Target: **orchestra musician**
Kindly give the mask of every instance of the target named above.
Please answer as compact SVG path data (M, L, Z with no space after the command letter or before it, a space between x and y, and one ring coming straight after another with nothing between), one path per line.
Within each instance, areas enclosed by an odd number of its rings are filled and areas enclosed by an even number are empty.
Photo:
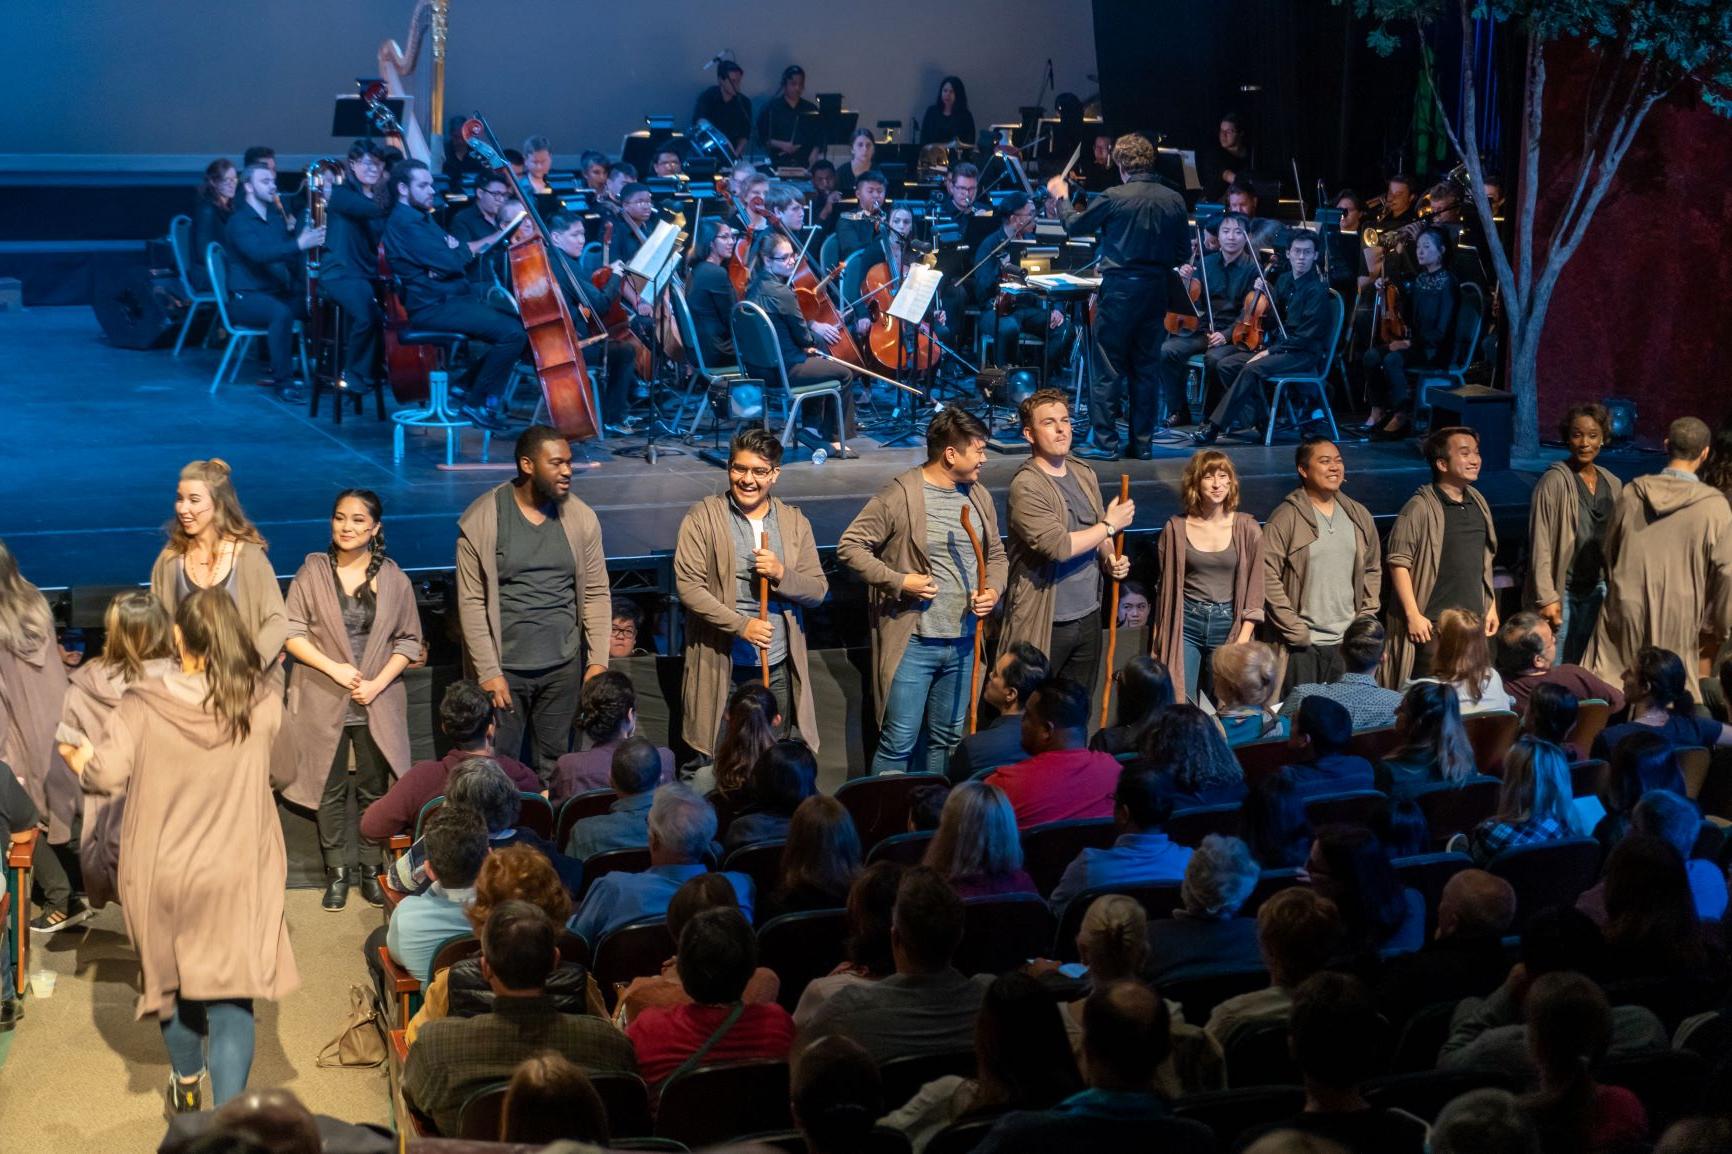
M1258 217L1259 198L1253 188L1247 184L1235 184L1228 187L1225 203L1228 211L1240 214L1246 219L1246 228L1251 244L1259 249L1280 251L1285 249L1285 228L1276 220Z
M975 201L979 186L979 170L974 164L964 162L954 166L947 175L944 186L946 194L930 220L935 248L940 250L940 268L947 274L939 289L941 308L950 317L962 318L972 304L981 303L971 298L972 285L960 276L969 269L953 248L939 244L942 233L948 241L960 242L964 249L979 243L989 230L990 211L976 208Z
M859 206L856 211L842 214L836 226L838 260L844 259L876 241L885 224L884 204L887 186L885 175L875 170L869 170L860 176L855 190Z
M1364 430L1380 441L1404 437L1411 423L1412 391L1409 377L1411 370L1448 365L1453 349L1456 316L1460 293L1458 278L1445 266L1450 242L1444 230L1433 225L1420 229L1412 249L1420 269L1413 278L1400 282L1398 300L1409 337L1382 343L1375 342L1363 353L1362 367L1375 401ZM1387 273L1377 279L1375 287L1380 291L1389 283Z
M837 174L837 187L846 195L854 195L859 178L874 170L876 143L871 130L862 127L854 130L850 140L850 156L848 162Z
M411 324L425 329L462 333L487 348L479 355L471 348L472 365L462 414L481 428L497 431L505 430L502 395L513 369L528 344L522 322L487 306L479 299L465 273L469 264L507 235L522 217L514 217L489 236L464 243L440 227L431 215L435 196L432 174L424 161L404 160L393 169L389 180L396 202L386 222L383 245L393 273L401 283Z
M384 167L376 144L370 138L354 141L345 159L346 180L332 185L326 195L327 245L319 268L318 293L341 308L346 334L341 362L342 378L350 388L370 389L378 374L382 318L373 287L378 271L377 248L391 203L384 194Z
M609 172L609 162L603 153L592 150L586 150L580 156L578 168L581 178L593 196L600 196L605 189Z
M933 144L972 146L976 137L975 121L969 110L965 86L959 77L953 75L942 78L935 102L928 107L921 120L918 141L921 146Z
M712 216L700 223L692 249L692 262L685 289L686 300L705 365L716 367L734 365L735 357L731 336L731 317L737 298L728 271L740 235L730 221Z
M1071 327L1062 310L1050 306L1033 293L1018 296L1009 310L997 316L994 348L999 366L1011 365L1018 350L1018 336L1023 333L1044 337L1044 351L1047 367L1060 359L1070 339ZM1000 204L1002 225L981 242L974 253L973 295L983 305L994 298L1004 273L1004 266L1014 259L1010 244L1032 231L1037 209L1026 193L1014 192Z
M812 192L810 199L810 215L812 223L822 237L833 233L841 213L839 207L843 194L837 187L837 169L828 159L820 159L811 166L810 177Z
M193 287L201 291L210 291L208 268L205 258L210 243L223 243L239 184L239 173L232 161L220 157L207 166L199 191L192 220L192 247L187 272Z
M1155 178L1155 147L1142 135L1127 134L1114 141L1113 159L1123 183L1095 197L1081 213L1072 206L1064 176L1054 176L1047 185L1051 206L1068 233L1098 234L1102 283L1098 298L1096 335L1103 369L1091 386L1092 446L1076 453L1089 459L1114 460L1121 456L1116 410L1122 397L1128 409L1131 449L1140 458L1153 459L1152 438L1156 419L1160 345L1173 270L1187 255L1188 212L1183 196Z
M302 253L325 242L325 227L309 227L296 233L294 220L278 207L275 169L261 162L248 166L243 174L244 201L233 210L226 227L225 249L228 255L229 314L243 326L265 330L270 366L266 385L274 389L280 399L291 402L303 399L304 393L294 377L294 323L307 317Z
M442 164L442 172L447 179L447 187L454 190L470 185L474 176L487 171L487 166L470 148L461 131L468 118L462 115L447 117L447 128L443 143L444 158Z
M877 264L884 264L888 274L888 296L879 302L880 307L886 309L901 285L908 268L922 258L913 248L914 216L910 207L899 204L886 214L884 231L868 246L854 266L858 271L846 273L843 288L845 299L854 300L862 295L864 278ZM947 327L949 316L940 302L931 312L927 330L948 343L952 335ZM853 319L853 329L863 337L871 328L872 318L868 311L862 309ZM904 327L902 331L905 343L913 341L917 335Z
M604 216L617 215L622 206L623 192L626 185L639 182L639 175L635 166L624 160L610 165L606 182L602 191L597 198L597 206L602 212Z
M1223 190L1234 184L1248 184L1251 177L1252 158L1248 132L1239 114L1230 112L1222 116L1218 125L1216 145L1202 157L1202 185L1211 195L1220 195Z
M537 196L553 192L546 178L552 166L551 142L544 136L531 136L525 140L522 148L523 162L523 178L528 182L529 190Z
M793 238L798 249L806 247L805 198L801 190L792 184L778 181L768 185L765 197L765 208L775 223ZM815 248L808 256L816 256Z
M498 172L484 171L476 176L472 183L472 203L452 216L449 227L452 234L465 243L479 241L494 233L521 208L514 189L506 177ZM509 281L506 249L492 247L469 266L468 277L483 294L496 287L502 289Z
M653 194L647 185L635 182L627 184L621 191L620 209L612 236L611 256L630 263L647 238L651 222L655 215ZM636 310L642 315L649 315L650 301L639 299Z
M770 319L780 347L790 386L837 380L843 381L843 421L848 429L855 427L852 389L853 373L848 366L819 356L819 341L826 347L834 345L841 335L840 327L823 322L807 323L789 283L798 268L796 246L787 236L766 231L754 243L755 264L745 299L760 306ZM743 366L753 375L773 379L774 373L771 366ZM831 441L830 452L841 452L841 430L837 430L837 438ZM858 455L850 448L844 455L850 458Z
M652 165L653 175L662 178L671 178L679 176L684 168L680 152L675 146L668 144L661 147L655 154Z
M1343 189L1335 196L1334 207L1343 213L1338 229L1322 232L1326 258L1325 272L1329 285L1338 292L1351 310L1363 288L1371 282L1366 262L1365 250L1360 239L1364 217L1364 202L1352 189Z
M728 140L736 154L744 153L751 135L753 123L750 98L741 91L743 69L732 59L718 59L715 64L716 83L699 95L694 108L692 122L707 121Z
M577 214L561 211L547 219L549 238L557 250L568 259L553 261L555 276L575 318L580 315L578 301L590 309L590 315L599 318L611 309L621 291L624 263L617 260L612 263L614 275L604 288L598 288L590 280L583 262L586 235L583 218ZM631 432L629 410L635 373L635 346L627 339L610 340L585 347L584 356L592 370L602 374L602 418L607 432L621 436Z
M735 199L735 223L744 235L752 237L769 226L768 218L764 210L770 179L754 169L749 177L745 178Z
M799 65L790 65L782 72L779 95L764 106L757 119L757 136L759 144L768 152L773 163L786 166L797 166L800 162L800 146L795 140L797 125L802 114L816 112L818 106L802 97L805 84L805 72Z
M1200 268L1188 262L1177 271L1188 290L1193 280L1208 296L1193 303L1188 297L1172 304L1172 310L1182 315L1197 315L1199 322L1194 332L1169 332L1162 344L1158 372L1166 417L1163 423L1170 428L1187 422L1185 385L1191 356L1204 356L1204 384L1221 385L1219 361L1233 350L1229 337L1244 300L1259 272L1250 251L1248 220L1242 213L1229 211L1215 226L1217 248L1203 256Z

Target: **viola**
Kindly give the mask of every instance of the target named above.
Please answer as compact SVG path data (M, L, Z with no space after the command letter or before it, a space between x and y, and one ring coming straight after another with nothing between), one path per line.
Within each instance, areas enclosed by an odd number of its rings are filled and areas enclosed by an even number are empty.
M1192 276L1187 282L1187 290L1190 307L1190 313L1179 310L1168 310L1164 319L1164 325L1167 332L1174 335L1194 333L1200 327L1202 316L1200 305L1202 294L1202 285L1200 279Z
M1259 281L1259 287L1255 287L1245 295L1240 314L1231 331L1230 339L1233 344L1250 352L1255 352L1262 348L1267 339L1266 326L1271 304L1270 296Z
M1376 303L1378 311L1377 342L1383 345L1398 341L1411 339L1410 332L1401 308L1401 293L1394 281L1386 279L1384 285L1378 292Z

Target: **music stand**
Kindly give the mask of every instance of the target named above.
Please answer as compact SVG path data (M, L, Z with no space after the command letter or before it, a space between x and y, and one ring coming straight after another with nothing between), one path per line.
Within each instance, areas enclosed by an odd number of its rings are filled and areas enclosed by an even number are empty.
M684 456L685 450L672 446L662 447L657 444L658 413L656 391L668 361L660 336L667 319L665 289L674 278L685 239L682 216L678 223L665 219L659 220L626 270L628 276L642 279L641 292L650 292L652 304L652 325L649 345L652 357L648 422L645 427L646 442L641 449L614 449L614 456L639 456L653 466L661 455ZM678 429L669 429L676 436Z
M907 348L910 341L918 341L920 326L936 301L944 276L942 272L919 263L910 263L887 311L888 315L905 326L898 347L897 385L914 396L907 400L907 427L880 442L883 447L919 444L922 438L915 427L914 412L916 400L924 401L929 394L904 380L907 373ZM898 395L899 405L905 399Z
M361 138L378 138L380 134L373 124L365 101L359 96L335 96L331 134L333 137L354 139ZM389 97L380 101L399 123L406 123L406 115L413 102L411 97Z

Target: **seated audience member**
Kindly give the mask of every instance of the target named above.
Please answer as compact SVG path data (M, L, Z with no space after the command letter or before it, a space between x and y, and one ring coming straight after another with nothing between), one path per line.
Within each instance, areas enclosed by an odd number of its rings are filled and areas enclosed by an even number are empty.
M412 1108L432 1118L441 1133L454 1136L463 1103L478 1089L509 1078L523 1059L547 1051L556 1052L588 1072L634 1072L636 1065L632 1044L602 1018L560 1012L545 995L544 984L558 963L558 928L537 906L513 900L494 908L482 930L482 970L494 995L493 1011L470 1018L449 1017L428 1023L408 1053L401 1079L402 1094Z
M729 798L745 795L750 773L760 757L775 743L784 723L775 695L758 681L747 681L735 687L729 696L713 761L691 776L690 785L702 796L714 792Z
M1297 886L1277 891L1259 907L1256 919L1259 951L1272 983L1265 989L1227 998L1215 1007L1203 1029L1223 1053L1239 1031L1247 1027L1287 1019L1295 990L1336 956L1342 944L1343 924L1334 902L1308 888Z
M909 795L909 832L936 832L941 822L943 808L949 797L949 787L944 785L929 785L916 788Z
M680 886L668 904L666 917L670 935L677 944L686 925L698 914L707 910L721 908L738 909L737 894L721 873L704 873L690 879ZM679 981L676 954L664 961L658 975L636 977L619 992L613 1020L622 1029L644 1009L654 1006L670 1006L688 1003L691 999ZM747 984L743 999L747 1004L765 1004L777 1001L780 981L773 971L759 965Z
M1648 792L1641 797L1633 810L1627 833L1659 839L1672 846L1684 863L1687 881L1698 918L1702 921L1721 921L1729 903L1726 876L1716 861L1690 858L1703 823L1696 806L1681 794L1662 789ZM1576 907L1605 929L1609 920L1606 904L1607 879L1603 878L1577 900ZM1635 743L1633 738L1622 746L1621 750Z
M582 685L576 718L577 728L584 736L587 747L581 751L565 753L558 758L550 792L555 803L577 794L609 787L613 753L620 744L635 734L637 726L635 689L627 675L609 669L592 677ZM674 764L671 750L659 749L661 772L659 783L664 784L673 780Z
M1650 792L1658 790L1670 792L1682 797L1687 794L1686 783L1673 745L1657 732L1637 732L1621 740L1613 751L1600 795L1605 814L1592 832L1607 855L1630 829L1636 805Z
M1671 1125L1653 1149L1654 1154L1722 1154L1732 1148L1732 1117L1694 1117L1681 1120Z
M742 999L757 968L757 943L750 924L739 910L722 907L699 912L684 926L678 942L677 973L690 1003L644 1008L625 1029L636 1052L641 1076L655 1089L708 1046L700 1061L710 1064L788 1057L795 1031L788 1012L778 1004L748 1004Z
M1313 831L1305 812L1305 796L1289 776L1282 774L1265 775L1252 787L1242 804L1240 814L1240 833L1252 855L1265 870L1292 869L1303 866L1309 857Z
M1265 643L1253 641L1222 646L1214 649L1211 659L1217 710L1216 715L1230 747L1286 736L1287 722L1268 707L1278 686L1274 651Z
M1426 1005L1488 995L1500 985L1509 969L1502 941L1514 919L1517 903L1514 888L1505 880L1480 869L1466 869L1449 878L1439 898L1436 933L1420 950L1387 961L1376 993L1379 1006L1391 1022L1402 1022Z
M1016 814L1004 792L986 781L965 781L951 789L943 809L938 829L927 849L922 863L946 878L960 897L967 898L1016 893L1037 893L1033 879L1022 868L1023 856L1017 828Z
M876 982L896 972L896 963L892 946L893 910L904 867L896 862L879 861L865 868L851 885L846 904L845 960L828 975L814 979L803 992L794 1014L796 1026L805 1031L811 1019L836 991L849 986Z
M477 812L463 805L446 804L429 818L423 840L427 855L425 867L431 883L425 892L408 895L398 904L385 925L385 943L392 958L419 981L429 982L433 958L444 941L473 931L465 912L474 899L475 880L489 850L487 831Z
M1199 971L1214 969L1254 969L1262 965L1255 920L1237 915L1257 884L1260 868L1241 839L1210 834L1189 858L1181 889L1182 905L1172 915L1149 924L1149 978L1157 985L1198 976Z
M1567 762L1558 746L1524 737L1517 740L1504 758L1503 776L1496 811L1467 835L1467 853L1482 867L1507 849L1569 838L1579 834Z
M716 823L713 807L689 788L678 783L657 788L648 818L651 867L641 873L611 872L596 879L571 920L570 929L595 947L607 932L634 920L664 915L672 896L684 882L709 870L704 859L710 854ZM734 888L742 911L749 918L754 896L751 878L735 873L722 874Z
M1538 1128L1543 1154L1607 1154L1644 1147L1649 1133L1644 1107L1628 1088L1598 1084L1590 1072L1606 1057L1612 1034L1612 1011L1605 995L1593 981L1578 973L1553 973L1536 979L1528 996L1527 1042L1532 1061L1540 1077L1537 1091L1521 1099L1521 1106Z
M1088 989L1102 988L1120 980L1140 980L1147 965L1149 937L1147 913L1137 901L1127 895L1107 894L1095 899L1085 912L1076 940L1079 960L1087 971L1087 987L1083 995L1065 1005L1064 1024L1074 1049L1080 1054L1082 1021ZM1057 970L1057 963L1041 960L1031 964L1030 972L1038 974Z
M1018 971L997 977L986 991L976 1024L974 1042L977 1070L975 1078L948 1074L924 1085L908 1102L882 1119L880 1123L907 1136L916 1154L924 1150L934 1135L950 1124L993 1113L1048 1109L1083 1088L1076 1059L1059 1017L1054 1015L1052 997L1037 979Z
M885 1106L884 1091L877 1064L861 1046L845 1037L822 1038L794 1055L790 1075L790 1111L795 1127L805 1139L807 1149L815 1154L846 1154L871 1148L872 1131Z
M1446 1104L1438 1114L1430 1135L1429 1154L1541 1154L1538 1131L1513 1094L1504 1089L1484 1088L1467 1092Z
M992 665L983 690L984 702L998 711L998 715L990 724L963 738L952 753L947 768L947 775L953 784L1026 759L1021 737L1021 718L1030 695L1050 675L1047 657L1032 643L1018 640L1000 655Z
M1656 732L1678 748L1732 745L1732 726L1695 714L1695 704L1687 686L1687 671L1681 658L1674 652L1647 645L1638 651L1635 662L1625 669L1623 681L1627 705L1626 721L1603 729L1593 744L1591 756L1607 760L1622 739L1636 733Z
M360 818L360 834L369 840L382 842L394 835L412 831L425 803L446 793L448 777L461 763L474 756L494 759L520 791L537 792L543 788L534 771L515 759L496 753L492 747L495 726L493 705L487 693L473 680L458 680L446 689L439 707L440 730L453 745L442 759L417 762L390 786L386 793L368 806Z
M495 849L517 844L528 845L547 856L570 892L577 893L581 883L581 863L562 855L547 841L529 829L518 826L523 796L494 758L472 757L462 762L452 773L446 788L446 804L466 806L480 814L486 826L491 847ZM424 843L417 841L390 868L391 881L398 888L411 893L426 887Z
M811 910L838 909L844 907L850 889L861 868L861 848L852 817L844 806L832 797L819 795L806 798L793 813L781 858L777 889L760 899L758 913L761 923L783 914Z
M803 1028L809 1038L838 1032L859 1042L878 1062L901 1056L944 1053L969 1048L980 1003L991 980L990 975L964 976L951 963L964 931L964 912L961 898L938 872L923 866L905 870L899 885L892 917L891 943L896 972L875 982L852 984L833 990Z
M1289 744L1304 760L1285 766L1281 774L1292 780L1302 797L1374 789L1374 772L1369 760L1345 752L1352 737L1352 721L1347 709L1339 703L1324 697L1312 696L1304 701L1294 717Z
M1456 690L1461 713L1465 715L1511 710L1512 701L1498 672L1492 667L1489 642L1485 634L1485 623L1478 614L1462 609L1445 609L1437 621L1436 651L1431 664L1432 676L1418 680L1434 681L1452 686Z
M1614 715L1620 713L1626 704L1621 690L1580 665L1572 664L1554 664L1555 636L1551 625L1537 613L1525 611L1512 616L1504 623L1498 638L1498 663L1504 686L1518 712L1524 710L1532 693L1541 685L1554 685L1567 690L1579 700L1594 698L1606 701Z
M1426 913L1424 898L1415 888L1403 887L1381 842L1367 828L1333 825L1318 831L1306 868L1312 888L1333 902L1342 919L1348 953L1359 954L1408 952L1420 948L1424 940Z
M1088 692L1074 681L1049 678L1032 692L1021 721L1021 742L1028 759L998 769L984 780L1004 791L1014 809L1019 830L1058 820L1110 817L1112 810L1112 793L1121 767L1112 755L1087 750L1086 741L1091 704Z
M663 763L658 750L648 739L632 736L615 745L611 758L610 784L618 796L607 812L582 819L573 826L564 851L567 855L580 862L598 853L616 850L648 847L648 815L655 791L662 778Z
M1139 765L1156 770L1160 778L1160 787L1175 812L1191 808L1241 802L1247 791L1243 770L1215 722L1203 709L1181 702L1164 711L1144 737Z
M1058 1102L1048 1111L1015 1111L1001 1119L976 1149L979 1154L1046 1154L1058 1150L1143 1150L1174 1154L1215 1150L1214 1134L1202 1124L1172 1117L1164 1101L1150 1090L1152 1078L1171 1050L1171 1023L1166 1005L1155 991L1135 981L1120 981L1097 988L1089 997L1083 1013L1082 1068L1087 1088Z
M527 1057L512 1074L501 1109L499 1141L539 1146L564 1140L606 1145L610 1134L605 1105L582 1068L554 1051Z
M1553 684L1535 685L1527 697L1522 719L1522 732L1539 740L1557 745L1571 764L1583 759L1581 751L1568 741L1579 716L1580 704L1576 696L1566 688Z
M1293 1129L1339 1143L1350 1154L1422 1154L1426 1149L1427 1126L1419 1119L1404 1112L1371 1107L1360 1090L1366 1080L1379 1072L1386 1025L1363 982L1350 975L1326 972L1314 975L1295 991L1289 1019L1290 1047L1305 1087L1305 1106L1300 1114L1241 1137L1235 1149L1245 1149L1257 1136L1275 1130Z
M1382 623L1376 617L1360 616L1350 623L1343 634L1341 654L1345 671L1341 678L1328 684L1298 684L1290 690L1282 704L1282 716L1293 717L1304 700L1312 696L1322 696L1348 707L1355 731L1382 728L1395 724L1396 710L1402 699L1400 691L1385 688L1377 683L1376 672L1382 659L1386 637Z
M609 654L610 659L652 654L654 650L645 648L639 644L646 618L643 608L631 597L616 593L611 598L611 610ZM658 639L651 637L651 643L655 644Z
M1140 653L1114 674L1116 710L1115 724L1097 731L1090 739L1088 748L1116 755L1134 753L1139 749L1142 736L1164 710L1175 703L1175 695L1170 673L1162 662Z
M1423 809L1413 797L1399 798L1384 797L1372 805L1365 824L1381 843L1387 856L1393 861L1426 853L1431 849L1429 825Z
M1705 931L1696 910L1682 855L1661 837L1634 832L1618 844L1608 860L1605 881L1605 955L1600 973L1608 980L1665 978L1676 984L1691 983L1700 986L1705 997L1724 991L1725 965L1724 953Z
M1407 796L1428 786L1444 783L1459 784L1477 773L1472 747L1462 723L1457 694L1451 686L1423 680L1408 687L1396 712L1397 745L1375 768L1376 787L1395 796Z
M803 801L816 794L817 761L809 746L797 739L781 739L761 754L751 770L745 808L736 814L725 833L722 843L727 852L756 842L786 839L794 812Z
M1066 905L1081 891L1112 885L1142 885L1183 880L1192 850L1172 843L1164 828L1173 811L1160 774L1146 765L1134 764L1123 767L1113 796L1118 835L1110 848L1084 848L1065 870L1049 899L1054 911L1061 916Z

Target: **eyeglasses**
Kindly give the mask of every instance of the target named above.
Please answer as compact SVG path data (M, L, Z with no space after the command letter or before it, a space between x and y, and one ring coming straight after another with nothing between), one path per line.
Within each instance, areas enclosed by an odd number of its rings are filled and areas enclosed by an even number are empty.
M631 638L637 636L638 630L636 625L616 625L611 627L610 632L610 637L622 639Z
M775 470L770 467L751 467L730 463L729 468L730 474L742 477L750 477L760 481L769 478Z

